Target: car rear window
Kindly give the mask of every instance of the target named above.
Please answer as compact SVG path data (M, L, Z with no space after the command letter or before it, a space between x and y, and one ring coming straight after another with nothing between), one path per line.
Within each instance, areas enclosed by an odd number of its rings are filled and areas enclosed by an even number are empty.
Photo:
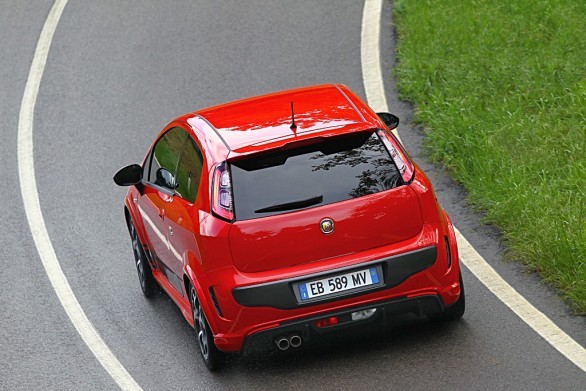
M401 176L385 147L375 132L362 132L354 135L329 138L311 145L261 154L231 163L231 169L235 216L236 220L245 220L290 212L296 210L319 206L380 192L403 184Z

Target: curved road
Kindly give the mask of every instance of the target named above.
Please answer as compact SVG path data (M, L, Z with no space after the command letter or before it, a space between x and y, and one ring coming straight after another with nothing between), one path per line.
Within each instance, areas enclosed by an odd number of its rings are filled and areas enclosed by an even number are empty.
M224 371L211 375L201 363L191 330L169 298L163 294L148 302L141 293L132 261L132 253L122 215L123 189L117 188L110 178L119 167L140 160L156 133L172 118L185 112L242 97L310 84L340 81L364 97L360 53L360 41L363 3L359 1L177 1L69 1L54 35L34 114L34 158L41 208L58 259L81 306L110 349L143 389L506 389L584 389L586 374L541 338L465 269L468 309L463 321L443 326L413 319L398 319L391 328L370 330L360 335L337 335L297 352L231 357ZM4 254L0 274L0 390L119 389L80 338L60 304L43 269L28 226L20 193L16 144L20 104L36 43L53 2L2 1L0 16L2 63L0 68L2 141L0 151L3 180L0 189L4 224L0 225L0 244ZM501 262L503 249L494 230L479 225L479 217L466 209L461 190L440 170L428 164L421 154L421 134L404 124L399 129L407 148L433 179L440 200L462 233L508 282L582 346L586 345L586 321L572 316L556 295L514 264ZM388 77L393 63L392 52L391 4L384 3L382 23L382 62ZM385 80L390 108L408 121L411 108L397 100L391 78Z

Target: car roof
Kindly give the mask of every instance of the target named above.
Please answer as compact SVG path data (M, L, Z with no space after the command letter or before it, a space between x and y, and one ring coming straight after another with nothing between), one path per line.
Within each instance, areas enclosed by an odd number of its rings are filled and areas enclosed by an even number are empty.
M344 85L329 84L301 88L273 93L227 103L192 113L203 118L214 130L228 149L235 152L242 151L251 152L262 149L261 145L280 139L284 144L301 136L305 138L311 134L317 137L317 133L339 134L381 126L379 119L357 96ZM296 128L291 128L292 123L291 102L293 103Z

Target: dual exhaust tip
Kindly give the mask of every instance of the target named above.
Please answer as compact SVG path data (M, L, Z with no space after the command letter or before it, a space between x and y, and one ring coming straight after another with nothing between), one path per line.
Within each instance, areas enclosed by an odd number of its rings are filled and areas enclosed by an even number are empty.
M301 346L303 341L302 340L301 336L297 335L298 334L294 334L288 337L280 337L276 339L275 338L275 343L279 350L284 351L288 350L290 347L295 348L297 348Z

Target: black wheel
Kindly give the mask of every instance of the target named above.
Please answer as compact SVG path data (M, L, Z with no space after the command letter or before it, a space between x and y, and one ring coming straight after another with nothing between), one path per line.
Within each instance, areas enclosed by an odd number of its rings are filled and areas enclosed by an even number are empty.
M460 296L456 302L451 306L445 309L443 313L435 314L437 315L430 316L430 320L435 321L452 321L460 319L464 315L465 311L465 292L461 272L459 278L461 290Z
M219 351L215 345L212 333L194 288L191 285L190 290L190 300L192 311L192 315L194 322L195 333L202 358L209 370L213 371L219 369L223 363L223 354Z
M141 288L145 297L149 298L153 296L156 288L156 283L152 274L151 268L147 260L144 250L137 233L136 229L132 220L130 218L129 223L129 229L135 261L135 265L137 270Z

